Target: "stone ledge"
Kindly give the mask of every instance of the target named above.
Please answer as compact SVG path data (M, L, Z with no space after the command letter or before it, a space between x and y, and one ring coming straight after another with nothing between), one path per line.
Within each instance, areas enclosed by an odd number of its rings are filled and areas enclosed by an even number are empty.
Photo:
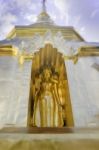
M7 133L14 134L12 133L16 134L14 133L27 134L61 134L72 133L76 134L74 133L98 133L99 135L99 127L95 127L93 128L91 127L81 128L65 127L59 128L61 127L56 128L58 127L3 127L0 131L0 133Z
M98 150L99 148L99 128L36 128L38 127L32 128L21 128L7 127L0 130L0 150L34 150L32 149L39 150L73 150L71 149L76 150L78 149L83 150Z

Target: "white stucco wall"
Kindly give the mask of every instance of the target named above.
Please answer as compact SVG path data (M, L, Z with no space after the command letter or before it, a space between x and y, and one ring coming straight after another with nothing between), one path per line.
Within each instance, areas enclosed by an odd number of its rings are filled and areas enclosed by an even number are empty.
M67 71L69 83L70 89L70 93L72 106L74 119L75 125L76 126L94 126L99 125L99 118L96 117L99 117L99 71L92 67L93 63L95 63L99 64L99 56L98 58L94 57L87 57L85 58L80 58L77 64L75 65L74 66L73 62L66 62Z
M23 65L23 67L20 67L16 58L10 57L0 57L0 126L11 124L15 126L26 126L27 122L28 103L29 95L29 90L31 70L31 62L28 62Z

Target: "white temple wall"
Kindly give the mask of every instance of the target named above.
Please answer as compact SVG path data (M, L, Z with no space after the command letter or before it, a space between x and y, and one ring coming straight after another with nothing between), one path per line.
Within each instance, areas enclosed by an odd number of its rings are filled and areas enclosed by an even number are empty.
M87 58L83 57L85 58L80 58L77 64L75 66L72 61L71 63L70 61L65 63L66 65L68 77L70 92L72 106L74 121L76 127L83 126L81 127L88 126L95 126L99 125L99 71L95 69L92 67L93 63L98 63L99 65L99 58L92 57L94 58L88 57Z
M24 63L23 67L20 68L20 66L18 71L17 74L18 75L17 78L19 78L20 93L19 96L18 108L18 112L16 112L17 116L16 121L16 125L19 126L27 126L27 123L28 109L29 93L30 89L31 73L31 62L28 62Z
M25 62L23 66L24 67L20 67L18 63L16 58L10 57L0 57L0 126L5 126L9 124L13 125L14 126L26 126L27 124L28 103L29 97L30 84L31 72L31 62ZM99 58L94 58L89 57L85 58L81 58L75 66L72 61L66 61L66 65L69 84L71 100L72 107L75 126L78 127L91 126L99 124L96 119L96 116L99 116L99 71L98 71L92 67L93 62L94 63L99 63Z
M29 92L30 84L31 66L31 62L28 62L23 65L23 67L20 67L16 58L10 57L6 56L8 57L0 57L0 126L8 126L9 124L15 126L26 126L27 124L27 118L28 106Z

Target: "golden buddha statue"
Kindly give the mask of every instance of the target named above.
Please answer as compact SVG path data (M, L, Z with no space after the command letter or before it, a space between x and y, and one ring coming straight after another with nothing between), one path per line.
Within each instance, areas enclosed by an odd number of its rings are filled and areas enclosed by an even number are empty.
M41 74L39 74L38 82L36 81L37 84L39 81L39 88L36 89L34 103L33 122L33 126L42 127L62 127L63 125L63 124L62 107L58 91L58 75L54 73L54 76L51 69L52 68L44 68Z

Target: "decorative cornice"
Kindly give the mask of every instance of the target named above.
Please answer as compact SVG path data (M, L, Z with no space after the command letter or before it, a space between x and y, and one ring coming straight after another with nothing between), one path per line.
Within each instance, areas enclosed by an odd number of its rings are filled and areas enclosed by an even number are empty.
M14 44L12 47L8 45L3 45L3 48L2 45L0 49L1 51L0 55L6 55L10 54L11 55L16 55L16 53L18 58L19 58L21 65L24 61L25 60L30 60L32 59L35 52L38 51L40 50L38 49L45 47L46 44L51 44L53 47L54 48L58 49L59 52L62 53L63 56L65 60L73 60L75 64L76 63L77 63L79 57L94 56L99 56L99 46L93 46L93 45L86 42L80 42L73 40L66 40L63 36L61 32L56 32L58 33L54 34L49 30L44 35L36 34L31 38L24 38L22 41L20 38L20 44L17 45L17 52ZM13 47L14 45L14 49Z
M15 47L11 45L0 45L0 56L17 56L18 52L18 49Z

